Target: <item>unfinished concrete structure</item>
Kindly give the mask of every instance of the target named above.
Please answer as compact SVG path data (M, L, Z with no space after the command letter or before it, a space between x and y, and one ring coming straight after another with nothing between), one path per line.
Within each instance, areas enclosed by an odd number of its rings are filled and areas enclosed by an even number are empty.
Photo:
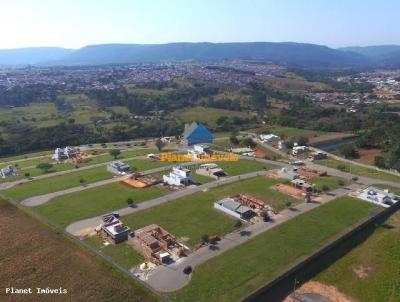
M327 172L325 171L320 171L316 169L306 168L301 168L297 170L297 172L300 176L301 178L308 179L314 178L316 177L327 176Z
M125 175L130 172L130 166L122 161L116 161L109 163L107 166L107 170L112 173L116 174Z
M113 244L117 244L122 242L128 239L130 228L126 226L118 219L113 214L109 214L102 217L103 222L100 226L95 229L98 234L104 239L108 241Z
M13 176L17 175L17 171L16 167L9 165L8 166L1 169L0 172L0 177L4 178Z
M145 188L151 186L160 182L156 177L149 175L143 175L139 173L133 173L133 174L123 179L121 182L122 183L135 188Z
M210 177L217 179L221 177L227 176L227 175L223 170L223 169L219 167L216 163L207 163L199 166L199 167L196 171L197 174Z
M134 231L134 236L135 248L147 259L157 264L168 263L177 258L181 257L185 255L185 246L177 242L174 236L173 236L161 227L155 224L152 224L147 226L140 229Z

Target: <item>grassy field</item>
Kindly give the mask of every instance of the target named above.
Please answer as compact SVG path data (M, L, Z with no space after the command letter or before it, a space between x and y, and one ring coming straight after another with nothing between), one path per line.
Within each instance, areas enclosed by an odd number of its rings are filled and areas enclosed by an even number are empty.
M107 301L111 302L126 301L156 301L155 297L132 279L126 277L107 265L97 257L67 240L62 236L3 201L0 201L0 234L0 263L1 269L0 284L23 288L29 287L56 288L62 287L68 290L68 294L59 296L53 295L38 295L34 293L29 295L6 295L4 290L0 290L0 301L9 302L32 302L41 301L45 302L62 301Z
M87 184L111 178L115 175L109 172L108 172L105 166L100 166L102 167L93 168L80 171L78 170L66 174L32 181L27 183L23 183L13 187L4 191L6 196L18 200L22 200L30 197L58 191L82 185L79 180L84 179L84 184ZM165 162L134 159L125 162L137 171L143 171L172 164L171 163Z
M317 162L315 163L322 165L333 168L338 169L341 165L344 169L343 171L362 176L374 178L391 181L399 181L400 177L395 175L380 171L368 168L358 166L330 158L322 160L315 161Z
M315 137L321 136L326 134L326 132L321 131L317 131L305 129L296 128L279 126L271 126L267 128L268 131L282 137L291 138L301 137L302 136L310 138Z
M322 206L307 213L303 214L256 237L245 243L218 256L195 268L193 276L189 284L180 290L170 296L177 301L240 301L253 291L265 284L300 259L312 253L349 227L367 216L373 205L368 203L347 197L343 197ZM233 265L238 263L243 265Z
M13 187L4 191L3 191L7 197L10 197L17 200L22 200L30 197L63 190L68 188L80 186L80 179L84 179L86 184L110 178L114 176L104 168L106 167L99 167L97 168L89 169L66 174L42 179L20 184Z
M244 174L256 171L260 171L265 169L271 169L276 167L270 164L262 163L261 163L254 160L246 160L240 159L239 161L235 162L221 161L216 163L230 176L234 176L237 175Z
M244 112L240 112L222 109L198 107L188 108L178 110L173 113L173 116L181 121L186 123L194 121L201 123L206 124L211 127L215 127L217 126L216 122L218 118L222 116L233 117L248 117L248 114Z
M108 152L104 152L107 154L99 154L95 156L91 157L85 162L78 164L69 163L65 162L59 163L54 163L50 157L43 158L39 159L29 159L19 162L15 163L18 169L21 169L16 176L9 177L0 179L0 182L9 182L25 178L25 173L29 173L30 178L48 173L51 173L69 170L108 162L115 160ZM117 158L117 160L123 160L125 159L148 154L149 153L153 153L157 150L149 148L137 149L139 150L123 151ZM50 163L54 165L47 173L35 167L40 163ZM159 164L153 162L153 163L147 165L156 167L165 165L163 163ZM141 167L146 167L147 163L139 164L138 168L140 171ZM6 164L0 164L0 168ZM93 152L89 152L90 155Z
M138 253L134 250L132 246L128 245L126 242L115 245L112 244L105 246L100 238L96 236L94 236L86 239L85 241L92 246L99 252L110 257L123 267L128 270L134 266L139 264L143 262L144 258Z
M263 200L278 210L284 209L286 202L291 201L293 204L299 201L270 188L279 181L264 177L255 177L255 178L244 180L229 184L181 198L176 200L123 217L123 221L134 229L154 223L158 224L182 240L192 245L199 242L202 235L207 234L210 236L215 235L224 235L234 230L235 219L213 208L213 203L218 200L240 193L246 193Z
M315 188L319 191L325 191L334 190L348 183L348 181L342 178L333 176L322 176L324 177L319 177L311 179L307 182L314 184L315 184Z
M49 155L50 155L54 152L49 150L47 151L42 151L30 153L23 154L15 156L5 157L1 157L0 159L0 163L9 162L16 161L14 160L28 159L34 157Z
M131 198L136 203L138 203L161 196L169 192L164 189L155 186L143 189L137 189L129 187L119 183L113 183L94 188L61 196L54 199L46 204L33 208L36 212L48 217L53 221L63 226L66 226L75 221L96 216L122 208L127 207L127 198Z
M372 233L367 240L356 247L351 251L315 277L315 280L338 288L338 290L360 301L377 302L396 302L400 301L400 280L399 276L400 270L400 213L398 212L393 215L382 225L370 228Z

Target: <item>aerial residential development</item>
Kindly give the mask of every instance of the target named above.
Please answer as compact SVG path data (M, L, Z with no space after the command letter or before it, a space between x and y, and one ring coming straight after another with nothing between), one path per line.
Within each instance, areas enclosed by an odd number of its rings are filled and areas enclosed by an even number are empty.
M400 40L398 34L400 5L395 1L252 1L101 1L14 1L1 3L0 18L8 26L1 26L0 53L0 301L56 302L117 301L235 302L240 301L292 302L400 302Z

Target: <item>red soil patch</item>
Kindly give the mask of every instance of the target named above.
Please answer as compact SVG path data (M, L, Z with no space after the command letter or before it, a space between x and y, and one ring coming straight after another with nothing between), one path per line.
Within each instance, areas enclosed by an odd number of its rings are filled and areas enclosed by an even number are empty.
M356 302L358 301L347 296L339 291L336 287L327 285L314 281L309 281L296 290L296 296L303 294L309 293L313 293L329 299L333 302ZM293 298L293 293L286 298L283 302L296 302Z

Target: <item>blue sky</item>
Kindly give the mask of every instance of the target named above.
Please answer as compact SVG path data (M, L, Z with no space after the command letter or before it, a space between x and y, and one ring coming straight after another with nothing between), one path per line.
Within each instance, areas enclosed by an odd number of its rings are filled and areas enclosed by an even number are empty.
M337 47L353 45L400 44L400 1L395 0L218 0L70 0L0 0L0 48L11 48L35 46L60 46L70 48L77 48L90 44L113 43L142 43L191 42L205 41L216 42L276 41L289 41L313 43Z

